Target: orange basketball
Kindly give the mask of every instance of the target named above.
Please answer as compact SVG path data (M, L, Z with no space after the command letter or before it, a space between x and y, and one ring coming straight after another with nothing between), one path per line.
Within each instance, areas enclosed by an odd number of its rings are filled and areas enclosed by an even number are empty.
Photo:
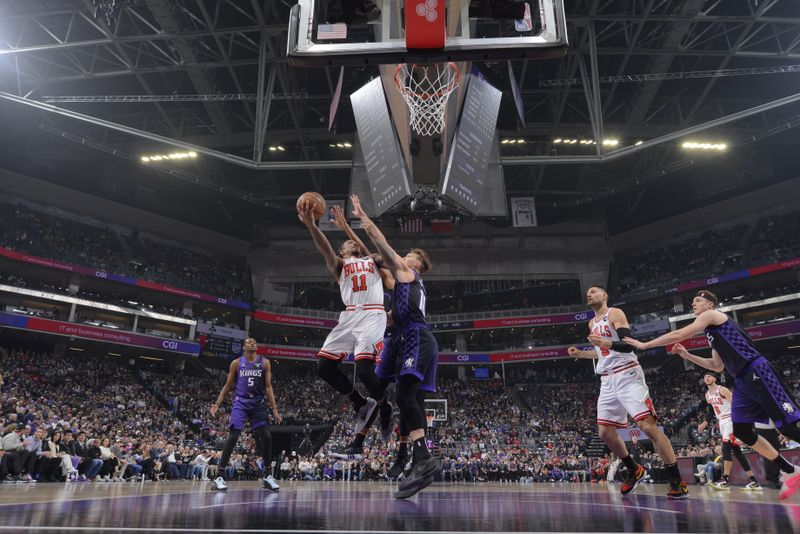
M323 197L318 192L305 192L297 199L297 209L299 213L302 205L309 202L313 206L312 211L314 219L317 220L325 213L326 203Z

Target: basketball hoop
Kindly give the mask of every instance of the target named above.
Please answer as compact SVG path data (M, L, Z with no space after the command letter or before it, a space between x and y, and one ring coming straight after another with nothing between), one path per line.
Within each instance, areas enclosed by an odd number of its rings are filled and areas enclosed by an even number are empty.
M433 425L434 416L430 414L428 414L427 416L426 414L427 426L429 428L431 428Z
M444 119L448 100L450 95L457 87L460 76L460 71L454 62L438 64L400 64L396 67L394 77L396 85L408 106L410 114L410 125L413 131L421 135L428 136L441 133L444 127Z

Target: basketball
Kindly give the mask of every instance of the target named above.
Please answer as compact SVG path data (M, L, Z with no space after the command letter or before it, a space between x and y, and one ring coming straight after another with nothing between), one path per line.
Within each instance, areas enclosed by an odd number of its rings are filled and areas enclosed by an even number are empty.
M318 192L305 192L297 199L297 209L300 213L301 207L304 203L309 203L313 205L313 215L315 220L318 220L325 212L326 203L323 197Z

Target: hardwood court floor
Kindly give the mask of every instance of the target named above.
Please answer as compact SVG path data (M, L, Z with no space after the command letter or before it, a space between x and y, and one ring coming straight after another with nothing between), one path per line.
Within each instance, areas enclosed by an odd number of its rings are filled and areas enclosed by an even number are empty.
M212 492L207 482L143 483L0 484L0 534L7 532L316 532L361 533L405 532L409 533L562 531L567 532L751 532L783 534L800 531L800 495L780 503L776 489L750 493L737 488L723 494L704 487L691 487L688 501L668 501L665 485L642 485L632 495L622 498L618 485L562 484L509 485L497 484L435 484L410 500L398 501L391 496L395 487L381 483L347 482L284 482L279 493L267 492L256 482L232 482L227 493Z

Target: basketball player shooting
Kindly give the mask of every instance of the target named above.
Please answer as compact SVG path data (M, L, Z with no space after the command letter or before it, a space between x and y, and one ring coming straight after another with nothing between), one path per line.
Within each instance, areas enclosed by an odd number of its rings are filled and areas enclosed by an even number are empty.
M800 488L800 467L789 463L763 436L758 436L753 428L755 423L767 423L771 418L780 433L793 440L800 441L800 409L767 359L758 350L744 328L717 309L719 301L715 294L707 290L700 290L692 301L692 309L695 319L691 324L658 337L648 342L641 342L627 336L624 341L642 350L660 346L673 346L671 352L703 368L718 372L725 370L735 377L737 386L732 394L731 415L734 437L773 463L782 472L780 498L787 499ZM710 359L691 354L678 343L704 331L712 350Z
M366 255L366 250L354 240L346 240L336 254L324 233L315 225L314 206L311 202L298 203L298 217L308 229L316 247L325 260L326 268L338 283L342 300L346 308L339 316L339 322L329 334L318 354L317 374L338 392L349 398L356 412L355 434L363 433L379 404L373 397L364 398L347 375L340 370L340 363L350 353L355 354L356 374L372 396L382 388L374 372L374 362L381 349L386 325L386 316L383 303L383 287L379 270L374 259ZM363 458L363 446L359 445L356 439L342 451L335 451L336 457L343 456L348 459L359 460Z
M616 429L627 427L627 414L631 416L642 431L650 437L656 451L664 462L669 481L668 499L682 499L688 495L688 487L681 478L673 448L668 438L657 426L656 413L645 382L644 373L631 346L620 340L630 334L630 327L624 312L617 308L608 308L608 294L604 288L595 285L587 291L587 304L595 311L595 316L589 323L590 334L588 338L595 348L587 351L571 347L567 350L571 357L598 359L595 372L601 376L601 388L597 404L597 422L600 437L609 448L627 466L627 474L621 487L621 493L625 495L631 492L646 474L645 468L632 458Z
M212 483L212 490L223 491L227 490L223 475L246 422L249 419L251 431L263 461L263 487L278 492L279 486L269 472L271 461L271 435L267 429L268 419L265 403L268 399L276 424L280 424L282 420L275 399L271 381L271 365L269 360L258 355L256 340L249 337L244 344L244 355L231 362L226 382L217 399L211 406L210 410L212 417L216 417L220 406L230 390L234 389L236 396L231 410L230 429L220 460L218 470L220 474Z
M380 436L383 442L389 443L393 429L391 404L385 398L386 391L391 383L396 382L396 364L401 335L391 318L392 298L395 281L390 271L384 266L380 255L375 254L374 258L379 266L384 288L384 307L387 312L387 329L384 336L382 349L376 358L375 373L380 381L381 388L372 395L378 401L380 413ZM386 473L391 480L400 479L409 463L409 451L411 443L406 422L401 420L400 427L399 443L394 461ZM338 206L334 206L331 211L331 215L338 227L342 228L350 239L357 242L365 251L369 250L347 223L342 209ZM435 391L434 384L424 384L419 390L416 400L423 412L425 411L425 398L427 393ZM369 420L364 430L354 438L354 444L362 445L371 421ZM332 453L331 457L341 457ZM384 399L383 404L380 399Z
M374 412L362 430L356 434L350 448L361 450L367 433L377 414L380 414L379 430L382 441L389 442L393 428L393 407L386 397L386 394L390 381L378 377L379 383L369 392L378 404L378 411ZM330 212L331 217L337 227L344 231L348 238L356 243L366 255L372 257L378 266L383 285L384 297L383 302L385 311L390 315L391 309L391 291L394 286L394 279L389 270L382 266L382 261L379 255L372 253L347 222L343 209L338 205L332 205ZM366 368L371 360L361 359L362 367ZM382 345L382 350L386 350L387 338L384 334ZM387 316L387 328L391 328L390 317ZM381 358L380 353L376 357L376 363ZM340 455L330 455L335 457Z
M705 399L708 404L708 419L698 426L698 430L702 432L708 425L708 420L716 417L718 421L722 442L723 472L722 479L718 481L709 481L711 487L718 490L729 490L729 478L732 468L732 455L735 455L743 469L747 474L750 481L743 489L750 490L761 490L762 488L753 474L749 462L742 452L739 444L732 432L731 409L732 392L727 388L717 384L717 375L709 370L704 375L704 381L707 386L707 390L705 394Z
M427 254L422 249L413 249L404 257L400 257L389 244L385 237L364 211L357 196L352 195L353 215L361 220L363 227L394 277L395 283L392 300L392 318L399 335L399 345L393 353L395 361L382 361L375 372L384 377L389 373L398 381L397 398L400 410L401 435L407 430L412 446L413 466L408 475L399 485L395 498L409 498L432 483L434 474L439 470L438 461L430 454L425 441L426 417L419 401L420 390L434 391L438 352L438 345L429 328L425 314L425 290L420 273L428 272L431 265Z

